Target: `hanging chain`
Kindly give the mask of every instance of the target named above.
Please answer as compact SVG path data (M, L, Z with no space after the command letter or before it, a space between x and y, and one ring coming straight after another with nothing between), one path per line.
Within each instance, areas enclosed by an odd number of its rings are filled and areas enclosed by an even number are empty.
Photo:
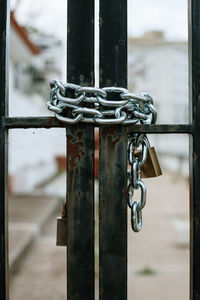
M50 81L51 92L50 95L50 100L47 104L48 109L54 112L57 119L68 124L75 124L79 122L92 123L103 125L120 124L126 125L139 123L144 124L152 124L156 123L157 116L157 112L154 106L152 97L146 93L142 93L138 95L129 92L127 89L118 87L106 87L101 89L94 87L83 87L70 83L64 84L57 80Z
M128 205L131 210L131 224L133 231L138 232L141 230L142 224L142 210L146 203L146 187L144 183L141 179L141 168L145 162L147 157L148 145L149 143L146 135L142 134L138 135L139 134L134 134L134 136L129 139L128 147L127 151L128 157L128 161L130 166L130 170L128 170ZM139 189L141 193L140 201L134 200L133 201L134 191ZM141 154L139 157L135 155L139 148L142 148Z

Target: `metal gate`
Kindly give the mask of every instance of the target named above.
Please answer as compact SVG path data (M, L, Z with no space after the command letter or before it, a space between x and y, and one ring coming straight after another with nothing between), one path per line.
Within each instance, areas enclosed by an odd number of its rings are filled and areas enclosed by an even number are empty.
M131 126L116 125L111 127L101 125L99 129L100 149L99 169L100 223L99 241L100 255L99 261L100 271L100 282L99 295L100 300L116 299L123 300L127 299L127 226L126 199L127 195L126 178L126 153L127 137L128 133L181 134L190 134L190 299L200 300L200 156L200 17L200 2L196 0L189 0L189 52L190 124L137 125ZM67 126L52 117L29 117L25 118L9 117L8 112L8 47L9 25L9 3L5 0L0 1L0 100L0 114L1 118L0 129L0 268L0 300L8 299L8 221L7 208L8 204L6 195L7 183L7 133L10 128L42 128L65 127L67 143L67 175L68 228L67 267L67 300L94 300L94 137L94 126L86 124ZM126 0L100 0L100 17L99 21L100 39L100 49L99 53L100 63L100 86L117 86L126 87L127 83L127 5ZM67 81L88 86L94 85L94 0L68 0L68 12Z

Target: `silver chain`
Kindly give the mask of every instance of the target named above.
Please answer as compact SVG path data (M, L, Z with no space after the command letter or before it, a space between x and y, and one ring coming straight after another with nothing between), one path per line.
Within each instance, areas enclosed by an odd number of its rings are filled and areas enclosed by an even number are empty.
M64 84L57 80L50 81L51 92L50 95L50 100L47 104L48 109L55 113L55 117L59 120L67 124L75 124L79 122L92 123L101 125L124 124L122 125L135 124L155 124L157 119L157 112L154 106L152 97L146 93L142 93L139 95L129 92L127 89L118 87L107 87L103 88L91 87L81 87L81 86L69 83ZM146 187L144 183L141 179L141 173L140 169L145 162L147 157L148 141L146 134L134 134L129 138L128 147L128 159L130 167L128 171L128 205L131 210L131 223L132 229L136 232L140 232L142 225L142 210L146 203ZM140 201L133 200L134 195L134 191L140 189L141 194ZM142 148L141 155L141 159L134 155L138 148Z
M156 123L157 116L157 112L154 106L152 97L146 93L142 93L139 95L131 93L125 88L115 87L95 88L97 87L83 87L70 83L64 84L57 80L50 81L51 92L50 95L50 100L47 104L48 109L54 112L57 119L68 124L75 124L79 122L92 123L102 125L121 124L125 125L138 123L145 124L152 124Z
M145 134L137 135L139 134L134 134L134 136L129 139L128 148L127 150L128 154L128 161L130 166L130 170L128 170L128 205L131 210L131 224L133 231L138 232L141 230L142 224L142 210L146 203L146 186L141 179L141 168L145 162L147 157L148 145L148 140ZM134 191L140 189L141 194L140 201L134 200L133 201ZM135 155L136 151L140 148L142 148L141 155L140 159Z

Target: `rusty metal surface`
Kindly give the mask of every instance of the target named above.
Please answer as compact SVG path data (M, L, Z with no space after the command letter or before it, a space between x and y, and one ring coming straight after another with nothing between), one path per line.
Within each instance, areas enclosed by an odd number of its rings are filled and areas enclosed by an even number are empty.
M59 246L67 246L67 218L65 217L57 217L57 232L56 245Z
M126 199L127 195L126 184L126 152L127 142L124 130L114 126L109 128L100 129L100 175L99 179L100 199L99 219L100 225L100 292L100 299L126 299L127 279L127 226L126 222L127 214L127 204Z
M190 135L190 300L200 300L200 24L199 20L200 12L200 2L197 0L190 0L189 3L189 67L190 85L189 83L190 99L190 120L193 125L193 137Z
M9 21L9 9L7 0L2 0L0 3L0 64L1 68L0 75L0 119L0 171L0 235L0 299L5 300L9 299L8 278L8 213L7 190L7 130L4 126L3 122L2 117L6 116L8 111L8 46L8 35L7 24Z
M73 126L68 129L67 142L67 199L68 221L68 237L67 260L67 281L68 299L94 299L94 219L94 185L93 180L94 174L93 157L94 153L93 149L94 141L94 134L92 126L78 126Z
M67 265L67 300L94 300L94 129L92 125L84 124L78 124L67 127L67 208L68 230ZM76 84L90 86L94 86L94 0L87 0L83 1L75 0L68 0L67 56L67 81L72 82Z
M120 300L127 300L127 207L126 200L127 196L126 185L127 160L126 158L127 136L125 128L121 126L104 127L100 127L99 134L100 143L99 154L99 198L100 204L99 215L99 232L100 236L99 243L99 271L100 275L99 284L99 300L105 300L111 299ZM100 0L100 87L107 86L114 86L127 87L127 5L126 0L114 0L108 1L104 0Z

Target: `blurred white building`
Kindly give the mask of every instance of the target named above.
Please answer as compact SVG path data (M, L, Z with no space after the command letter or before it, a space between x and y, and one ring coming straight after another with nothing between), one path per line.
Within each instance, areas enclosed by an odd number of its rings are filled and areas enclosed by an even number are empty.
M31 76L26 73L26 69L36 60L40 60L39 56L41 55L41 49L36 46L30 39L25 29L19 25L15 18L14 12L11 12L10 41L9 79L9 112L10 116L28 116L35 115L41 112L45 113L44 112L44 106L39 95L30 95L28 92L26 95L25 90L30 86Z
M62 73L58 71L58 66L54 64L53 55L53 49L52 51L39 48L31 39L26 29L20 26L15 17L12 11L11 16L10 45L9 84L9 114L11 117L44 116L51 115L45 106L48 99L48 80L54 78L62 79ZM15 130L9 130L9 166L10 190L16 193L27 193L34 192L35 186L46 180L55 174L57 168L55 160L56 155L65 154L65 133L63 129L53 129L49 130L41 129L37 130L31 129L17 129ZM47 68L48 62L50 66L50 61L52 61L51 67ZM40 94L39 87L44 87ZM46 98L44 95L45 91L47 94Z
M166 40L162 31L154 31L145 33L142 37L136 38L129 38L128 61L129 90L137 92L147 92L153 97L155 105L158 111L158 118L157 123L167 124L184 123L188 123L188 53L187 42L183 41L170 41ZM188 171L188 164L187 160L188 154L188 138L184 135L157 135L150 138L156 146L158 150L163 156L164 164L166 167L175 171L181 171L186 174Z
M153 97L159 111L158 118L159 123L188 123L188 54L187 43L184 41L171 41L165 40L163 31L153 31L145 33L142 37L136 38L129 38L129 60L128 64L129 76L129 89L141 92L144 91L149 92Z

